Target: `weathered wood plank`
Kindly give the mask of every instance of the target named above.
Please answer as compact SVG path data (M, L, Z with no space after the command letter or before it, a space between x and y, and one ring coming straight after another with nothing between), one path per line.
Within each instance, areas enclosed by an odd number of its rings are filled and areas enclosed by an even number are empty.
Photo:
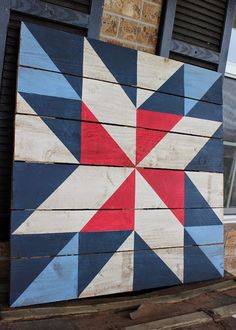
M181 283L180 277L183 272L183 268L182 257L178 257L178 253L182 255L182 249L168 249L164 252L163 249L131 251L134 241L134 234L131 234L121 245L115 253L63 256L59 256L52 258L16 259L12 261L12 272L11 281L14 282L14 289L11 295L11 305L15 307L21 305L29 305L34 303L47 302L70 299L77 297L95 296L120 292L138 290L144 287L149 288ZM219 247L223 245L209 245L214 252L215 257L219 259L215 266L220 268L220 263L223 258L222 250ZM210 278L208 272L203 269L207 266L208 259L205 257L205 265L201 259L200 264L205 267L199 267L198 273L202 275L202 279ZM133 268L140 271L133 274ZM18 280L24 277L24 282ZM57 290L63 286L64 290ZM70 281L67 280L70 272ZM123 251L125 246L128 251ZM144 271L147 276L142 276ZM165 266L161 263L165 260ZM37 276L35 276L35 270L37 270ZM105 267L103 260L106 260ZM193 249L188 246L188 250Z
M126 327L125 329L128 330L149 330L158 329L163 330L174 329L179 328L180 329L185 327L198 326L212 321L212 318L204 312L195 312L193 313L185 314L172 317L155 321L149 322L144 323L136 325Z
M48 164L15 162L13 172L13 186L12 209L43 209L47 210L54 209L74 210L79 209L97 209L101 208L116 209L134 209L135 203L138 208L184 208L194 208L223 207L223 193L222 186L223 174L219 173L199 172L189 172L166 170L157 170L141 169L141 176L131 168L118 167L90 166L83 166L59 164ZM136 199L136 203L134 198L135 192L135 181L137 186ZM176 194L171 197L168 193L170 189ZM173 191L173 182L175 182L175 186ZM184 181L185 183L185 194L184 193ZM108 201L111 196L115 197Z
M184 96L196 99L204 99L210 102L222 104L220 74L189 65L144 53L131 50L93 40L86 40L77 36L61 33L55 38L53 30L31 24L23 24L21 33L22 43L19 65L23 65L70 74L70 73L81 75L82 71L85 77L139 87L146 88L154 91L158 89L162 92L177 95ZM61 45L66 49L72 51L65 54L62 50ZM206 92L216 83L210 94ZM181 87L176 85L176 81L180 83ZM83 54L83 62L81 59L81 54ZM165 82L170 79L168 83Z
M223 172L223 145L220 139L211 139L203 137L176 134L171 132L167 133L162 131L153 131L144 129L110 125L49 118L41 118L37 116L26 115L16 115L15 126L15 150L14 159L18 161L68 163L73 164L106 165L134 167L136 162L138 167L153 168L176 169L183 169L201 171Z
M141 294L135 298L132 297L128 300L124 300L112 302L100 303L96 303L96 305L88 304L90 305L80 305L77 301L75 306L72 304L68 306L58 307L46 307L22 308L12 309L3 308L0 313L2 319L6 321L29 320L36 319L40 319L54 317L59 316L89 314L100 312L103 312L115 310L123 310L136 307L142 303L149 302L158 304L159 303L176 303L188 300L189 299L197 297L204 293L217 291L223 292L235 288L236 284L234 280L229 280L214 284L205 286L195 289L182 291L176 295L170 295L158 296L158 292L155 291L151 293L145 294Z

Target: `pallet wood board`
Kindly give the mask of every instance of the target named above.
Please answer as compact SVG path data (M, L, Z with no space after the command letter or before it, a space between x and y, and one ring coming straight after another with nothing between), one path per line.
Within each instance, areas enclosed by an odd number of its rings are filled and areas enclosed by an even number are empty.
M10 305L14 307L107 294L126 292L222 277L224 272L223 225L223 179L221 81L222 77L217 73L145 53L135 51L36 25L22 22L18 74L12 195L11 212L11 292Z

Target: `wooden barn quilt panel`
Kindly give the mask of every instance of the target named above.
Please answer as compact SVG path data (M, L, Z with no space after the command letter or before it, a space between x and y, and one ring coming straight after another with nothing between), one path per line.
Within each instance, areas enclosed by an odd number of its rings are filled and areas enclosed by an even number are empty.
M222 101L221 97L222 77L218 73L145 53L112 45L37 25L23 23L21 29L15 126L15 141L11 222L11 307L20 306L166 286L221 277L224 273L223 228L221 220L223 211Z

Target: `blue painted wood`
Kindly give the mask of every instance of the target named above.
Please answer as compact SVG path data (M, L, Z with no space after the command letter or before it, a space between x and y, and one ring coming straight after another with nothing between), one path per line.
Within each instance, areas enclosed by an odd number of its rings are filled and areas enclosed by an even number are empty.
M221 220L218 218L214 211L210 208L205 208L199 209L201 208L196 208L190 209L186 208L184 212L185 214L185 218L184 222L185 226L189 227L192 226L217 226L222 224ZM204 204L205 205L200 205L202 206L206 205Z
M81 120L81 100L70 99L61 97L56 97L37 94L27 93L21 92L20 94L24 100L28 103L38 116L42 116L62 118L69 119L74 119Z
M77 167L77 165L51 164L26 163L22 162L15 162L13 168L13 185L12 208L15 209L35 209L64 181Z
M194 226L186 227L185 225L185 237L184 244L185 246L192 245L193 245L193 241L194 241L196 245L218 244L224 242L224 228L223 224L221 225L215 225L205 226L207 225L201 226Z
M216 245L194 246L184 248L184 282L191 282L207 280L214 278L219 278L223 277L224 273L224 244L218 244Z

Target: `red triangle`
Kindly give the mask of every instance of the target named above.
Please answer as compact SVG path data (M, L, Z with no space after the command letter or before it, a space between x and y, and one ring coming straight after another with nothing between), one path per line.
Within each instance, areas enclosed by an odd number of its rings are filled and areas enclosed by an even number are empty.
M184 221L184 214L182 210L172 210L175 209L184 209L184 171L163 170L149 169L139 169L139 171L146 180L163 201L172 211L178 219L183 225Z
M166 131L170 131L181 119L184 116L173 114L171 114L159 112L140 109L138 109L137 112L137 127L141 127L155 129Z
M83 164L104 165L125 166L134 166L130 160L120 147L98 121L84 103L82 103L82 120L93 121L94 123L83 121L81 123L81 152L80 163Z
M156 144L160 142L160 141L168 132L159 131L146 129L138 128L136 130L136 164L137 164L154 148Z
M135 194L135 171L133 171L128 177L114 193L102 206L100 210L93 216L87 224L83 227L82 232L110 231L121 230L134 230L134 216Z

